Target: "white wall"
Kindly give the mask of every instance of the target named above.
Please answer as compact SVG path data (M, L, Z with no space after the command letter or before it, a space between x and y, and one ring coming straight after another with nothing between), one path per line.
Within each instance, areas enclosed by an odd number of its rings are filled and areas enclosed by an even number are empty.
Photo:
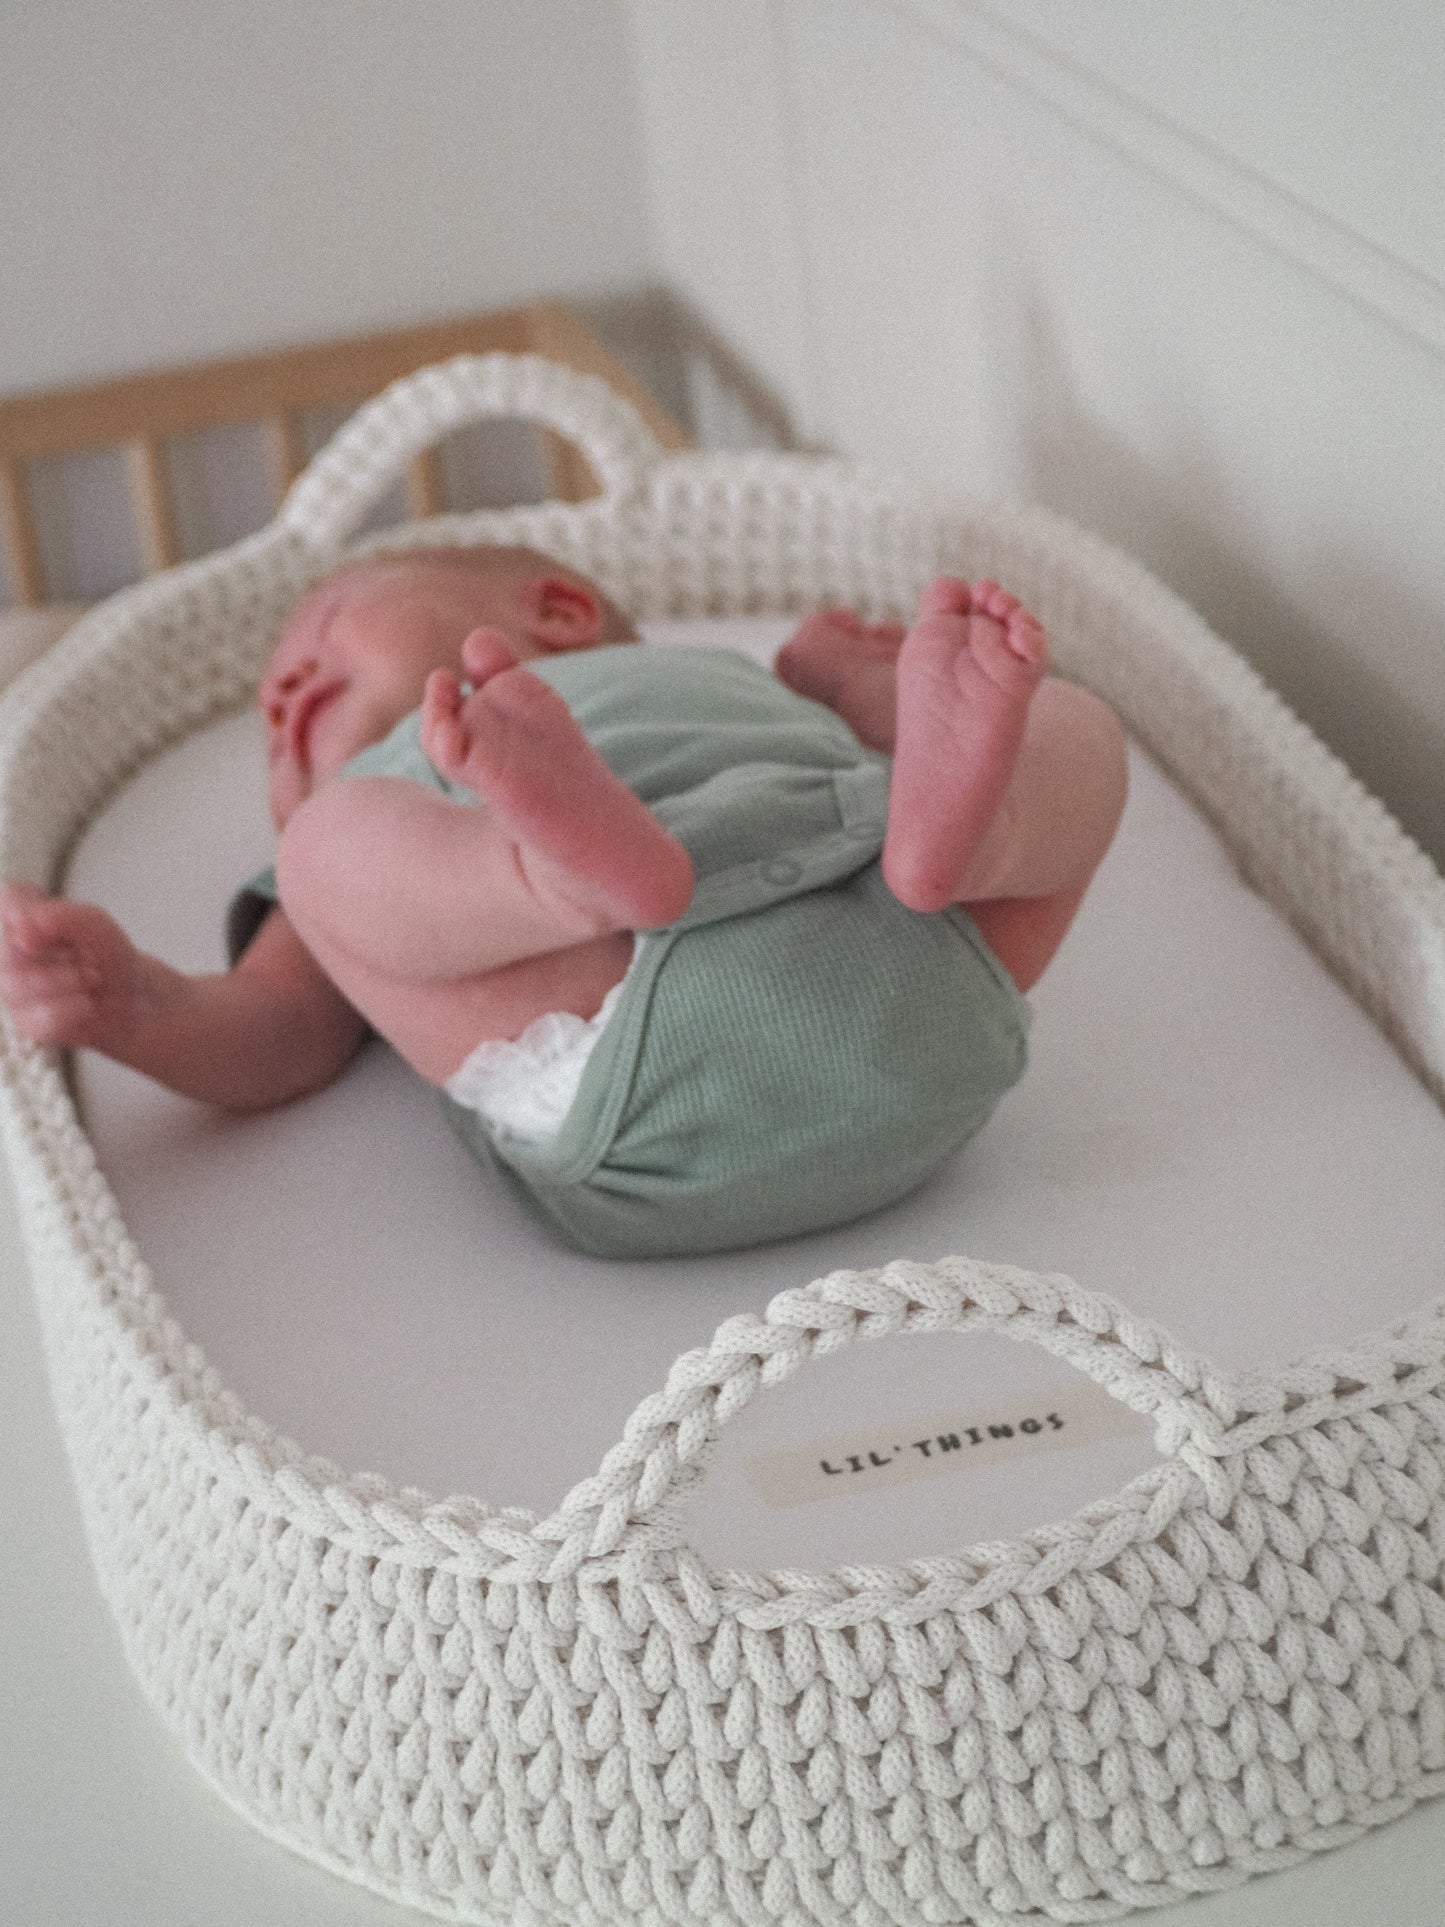
M588 295L631 289L648 276L650 255L627 31L617 0L54 0L0 0L0 393L35 388L485 308L545 293Z
M1445 165L1440 88L1445 72L1445 12L1436 0L1270 0L1193 0L1162 7L1150 0L992 0L991 11L1091 76L1258 173L1276 187L1440 282L1445 280Z
M1445 180L1445 15L1433 1L1069 0L474 0L71 0L47 8L0 0L0 393L560 293L593 300L665 280L787 409L801 436L968 488L1041 500L1134 550L1237 642L1442 859L1445 852Z
M1445 193L1445 18L1431 0L1365 8L1346 0L1172 0L999 0L990 7L938 0L632 0L659 263L697 313L769 381L803 435L921 476L1052 505L1137 553L1239 645L1431 848L1445 858Z

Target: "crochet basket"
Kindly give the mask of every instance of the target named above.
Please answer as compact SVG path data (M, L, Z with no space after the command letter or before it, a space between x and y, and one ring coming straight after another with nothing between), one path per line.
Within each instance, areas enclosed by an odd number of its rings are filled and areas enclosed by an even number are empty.
M1227 1885L1348 1839L1445 1787L1445 1300L1395 1332L1246 1383L1233 1382L1122 1307L1069 1282L954 1259L831 1276L726 1324L634 1412L606 1461L547 1517L397 1487L314 1458L243 1409L165 1310L82 1131L59 1061L4 1038L2 1119L44 1326L54 1392L99 1579L137 1676L197 1768L259 1828L341 1875L446 1919L556 1927L614 1923L898 1923L1095 1920ZM602 479L600 498L431 521L425 539L527 541L585 569L639 619L791 610L833 602L900 617L939 570L1003 578L1040 612L1065 672L1097 687L1219 826L1248 875L1322 952L1438 1095L1445 1087L1445 884L1384 811L1188 609L1130 561L1040 510L979 506L810 456L662 455L637 418L602 385L530 358L480 357L423 370L364 408L296 484L276 521L252 540L124 592L88 616L0 704L0 873L51 884L80 829L138 763L249 697L287 608L331 564L410 457L462 422L489 415L537 418L578 443ZM819 1352L899 1332L982 1331L1043 1345L1155 1422L1160 1463L1118 1494L1020 1539L891 1568L757 1574L714 1571L681 1538L674 1505L729 1418Z

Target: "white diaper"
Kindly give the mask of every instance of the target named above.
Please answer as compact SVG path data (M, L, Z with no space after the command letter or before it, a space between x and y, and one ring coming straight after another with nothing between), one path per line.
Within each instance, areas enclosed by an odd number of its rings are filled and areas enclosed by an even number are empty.
M596 1014L588 1020L567 1012L549 1012L531 1022L517 1040L483 1040L444 1084L445 1093L457 1104L480 1115L495 1132L530 1143L545 1143L556 1135L575 1098L588 1058L619 1002L642 945L637 936L627 974L608 993Z

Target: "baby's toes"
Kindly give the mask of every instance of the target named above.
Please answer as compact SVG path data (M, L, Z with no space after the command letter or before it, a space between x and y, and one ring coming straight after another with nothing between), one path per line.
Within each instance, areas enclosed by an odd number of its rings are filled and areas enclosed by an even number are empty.
M438 727L456 708L460 695L459 681L451 671L435 670L428 676L424 685L420 707L420 727L424 734Z
M979 677L1010 699L1027 700L1042 673L1043 658L1017 648L1015 638L1015 619L1001 621L990 615L975 613L968 620L967 646L957 656L955 672L961 690L977 689Z
M462 664L474 688L479 688L494 676L516 666L518 659L515 650L504 634L497 630L483 627L471 631L461 645Z
M972 585L974 610L988 617L1002 632L1001 637L979 637L985 651L1001 642L1019 662L1041 671L1046 664L1047 654L1044 632L1037 620L1014 595L992 580L984 580Z
M973 589L965 580L945 576L937 578L924 590L919 603L919 616L942 615L965 616L973 607Z
M984 580L972 585L973 606L999 621L1004 622L1023 607L1017 598L992 580Z
M515 663L488 678L482 686L458 698L454 712L440 712L434 734L435 750L424 740L428 755L445 776L479 792L490 789L504 772L530 764L547 765L558 736L577 729L563 700L552 688Z
M1041 673L1047 665L1048 650L1045 631L1036 618L1020 605L1016 605L1005 625L1008 644L1016 657Z

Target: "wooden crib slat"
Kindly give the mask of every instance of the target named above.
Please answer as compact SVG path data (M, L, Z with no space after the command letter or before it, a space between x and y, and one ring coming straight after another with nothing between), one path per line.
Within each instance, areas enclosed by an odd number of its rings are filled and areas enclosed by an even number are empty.
M555 499L566 502L581 502L600 494L600 485L590 464L577 446L548 428L545 432L546 459L550 493Z
M664 449L675 450L690 446L687 435L644 385L623 366L572 309L562 303L538 303L532 311L532 351L582 372L597 375L633 406ZM545 441L551 493L558 499L571 502L587 500L600 492L600 484L586 456L572 443L548 429Z
M563 303L543 302L530 309L531 332L528 346L536 353L584 373L598 376L634 407L664 450L682 450L692 445L679 423L646 387L609 351L576 312Z
M15 602L24 607L40 606L46 598L44 565L23 461L0 463L0 515L3 519L5 549L11 593Z
M130 487L146 568L152 572L180 559L181 547L163 445L166 440L236 423L264 423L273 482L278 498L309 458L300 424L306 412L353 406L421 365L464 353L538 353L601 377L636 405L665 448L687 446L683 430L570 310L558 303L543 303L346 340L207 363L42 393L0 394L0 526L12 599L31 606L46 599L45 571L22 464L93 449L127 449ZM596 480L581 453L548 436L555 492L573 500L596 492ZM420 516L435 514L447 505L440 457L422 457L409 478L410 510Z
M439 450L431 447L418 455L409 466L407 481L408 502L411 515L417 520L441 513L446 506L446 488L444 472Z
M278 509L286 493L309 459L309 452L299 416L293 412L284 410L266 419L264 426L272 486L273 506Z
M154 573L172 566L182 558L171 502L169 478L166 470L163 450L158 440L147 438L130 444L127 455L131 494L143 559L148 572Z

